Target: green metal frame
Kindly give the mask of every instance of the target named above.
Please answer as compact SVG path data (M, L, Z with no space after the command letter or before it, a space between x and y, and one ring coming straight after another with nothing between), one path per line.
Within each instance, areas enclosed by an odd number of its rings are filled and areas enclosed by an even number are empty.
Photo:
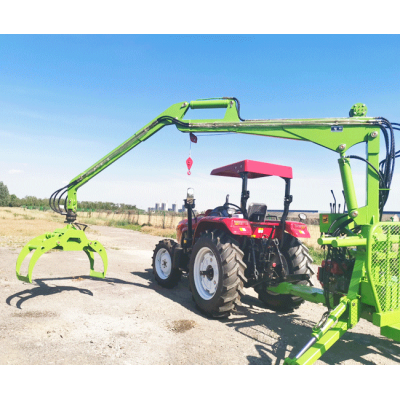
M26 244L20 253L17 262L16 272L18 279L27 282L32 283L32 274L34 266L40 256L51 250L78 251L83 250L88 256L90 263L90 276L101 278L105 277L108 265L107 255L104 247L97 241L92 241L88 240L83 230L76 229L75 226L68 224L65 228L56 230L52 233L46 233L33 239ZM25 276L20 274L21 265L25 258L32 250L36 250L30 260L28 268L28 274ZM94 270L94 253L98 253L103 261L103 272L98 272Z
M354 326L361 318L365 318L381 327L382 334L400 341L400 309L381 311L376 288L382 283L378 275L385 271L391 274L386 283L391 287L393 296L400 296L397 292L396 279L400 279L400 272L390 272L388 267L381 266L376 279L371 279L373 266L372 255L372 237L379 222L379 177L372 167L367 166L367 191L366 206L358 207L351 170L350 162L345 152L359 143L365 143L367 148L367 161L379 171L380 126L378 118L366 117L366 106L360 103L353 106L350 113L351 117L344 118L240 120L235 100L228 98L220 98L177 103L173 105L119 146L72 180L68 192L67 211L73 213L77 211L77 190L95 176L136 146L149 138L165 126L173 124L182 132L231 132L312 142L337 153L344 194L348 209L348 214L361 229L361 234L355 235L347 229L347 237L321 237L318 244L336 247L354 247L355 264L348 293L338 300L323 326L314 328L311 340L296 358L284 360L286 364L312 364L332 346L346 331ZM35 262L39 256L52 247L68 250L82 249L87 252L99 250L89 246L83 232L75 229L73 225L67 225L63 234L70 239L61 246L55 239L57 232L40 236L27 244L19 256L17 263L17 275L19 279L31 281L32 271ZM322 290L284 282L277 286L268 288L272 292L295 295L316 303L325 304L325 297ZM188 109L211 109L214 108L226 108L225 116L221 119L183 120ZM27 253L34 248L42 250L32 258L27 277L19 275L20 266ZM384 233L373 238L379 246L382 241L388 240ZM331 222L337 215L332 214L327 216ZM105 266L103 276L106 271L106 258L102 258ZM100 245L102 254L106 257L104 248ZM321 232L327 232L322 223ZM81 241L78 247L76 244L78 237Z

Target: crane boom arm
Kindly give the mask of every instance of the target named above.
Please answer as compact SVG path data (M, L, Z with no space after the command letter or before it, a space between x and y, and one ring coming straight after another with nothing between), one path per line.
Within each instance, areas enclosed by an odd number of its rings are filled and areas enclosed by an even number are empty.
M181 132L231 132L313 142L330 150L340 154L339 164L341 169L342 179L347 180L344 184L346 200L349 207L349 213L358 208L353 188L348 160L344 158L346 150L359 143L366 142L368 147L368 161L375 169L379 170L379 141L380 119L365 116L365 108L351 117L343 118L291 119L242 120L239 113L240 107L238 101L233 98L219 98L176 103L167 109L119 146L72 180L67 186L54 193L51 198L51 204L56 211L64 214L59 206L61 198L67 191L68 195L65 204L67 220L72 221L76 218L77 200L77 190L95 176L139 144L149 138L165 126L174 124ZM365 213L363 220L377 214L378 206L375 196L379 191L379 177L373 169L368 168L368 189L373 189L367 201L370 207L369 212ZM184 120L183 118L189 109L211 109L213 108L226 108L225 116L221 119Z
M68 220L68 214L73 221L77 206L77 190L86 183L102 171L120 158L135 147L149 138L165 126L173 124L185 126L186 124L180 121L188 109L188 104L183 103L179 103L170 107L157 117L137 132L116 148L86 170L71 180L67 186L53 193L50 199L50 205L54 211L64 214L59 206L61 198L67 191L68 194L65 206Z

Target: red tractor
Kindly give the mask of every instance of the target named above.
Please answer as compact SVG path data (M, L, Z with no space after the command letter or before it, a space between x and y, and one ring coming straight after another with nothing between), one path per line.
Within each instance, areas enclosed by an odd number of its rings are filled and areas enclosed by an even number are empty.
M262 301L271 308L288 310L296 308L303 302L301 298L289 295L276 294L266 289L285 281L306 284L310 282L311 266L312 259L307 248L299 238L309 238L310 235L304 222L286 221L292 199L290 192L290 184L292 177L292 167L247 160L212 170L211 175L238 177L242 179L241 206L230 203L228 195L224 204L195 217L193 210L195 203L192 189L188 189L188 195L184 202L189 216L177 225L177 242L170 239L161 240L155 248L153 258L153 271L157 282L163 287L172 288L179 282L182 272L188 272L190 288L197 306L206 314L215 317L227 317L240 301L240 297L243 293L243 287L253 287ZM247 209L249 194L247 187L247 180L266 176L277 176L283 178L285 183L284 210L280 220L276 217L267 215L267 205L253 202ZM300 214L301 221L306 217Z

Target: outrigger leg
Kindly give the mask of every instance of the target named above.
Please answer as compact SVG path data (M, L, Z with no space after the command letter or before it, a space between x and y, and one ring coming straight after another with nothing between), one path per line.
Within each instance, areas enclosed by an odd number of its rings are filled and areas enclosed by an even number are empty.
M323 355L333 344L337 342L344 333L358 322L359 318L359 299L349 300L345 295L336 308L331 311L325 322L321 327L317 325L313 330L312 338L294 358L286 358L283 364L290 365L311 365Z
M88 256L90 263L90 276L100 278L104 278L106 274L108 263L107 255L104 247L97 241L92 241L88 240L83 230L77 229L73 224L68 224L65 228L55 230L54 232L41 235L33 239L25 245L18 257L16 267L16 275L19 280L32 283L32 274L35 264L41 255L53 249L68 251L78 251L83 250ZM25 258L33 249L35 251L29 263L28 272L27 276L20 275L20 271L22 263ZM103 272L98 272L94 270L94 251L99 254L103 262Z

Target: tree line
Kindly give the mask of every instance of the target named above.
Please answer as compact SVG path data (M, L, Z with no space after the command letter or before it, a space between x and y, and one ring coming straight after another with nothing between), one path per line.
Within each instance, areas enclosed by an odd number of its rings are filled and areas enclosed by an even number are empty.
M30 207L40 207L49 208L49 199L45 198L41 199L34 196L26 196L23 198L19 198L14 194L10 194L7 186L2 182L0 182L0 206L5 207L19 207L23 206ZM138 210L136 206L137 205L133 205L121 203L116 204L112 202L88 201L79 201L78 204L78 208L82 209L99 210L115 211Z

